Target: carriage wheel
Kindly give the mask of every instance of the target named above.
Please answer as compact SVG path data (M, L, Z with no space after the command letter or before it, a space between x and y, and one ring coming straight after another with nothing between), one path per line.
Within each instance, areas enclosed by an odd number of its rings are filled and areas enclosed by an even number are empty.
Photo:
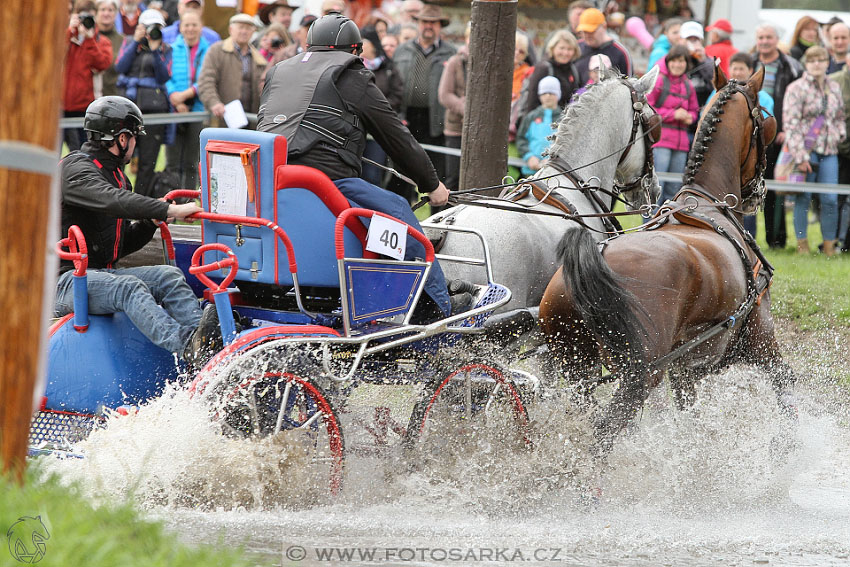
M297 373L272 370L264 370L244 377L237 383L232 382L222 393L222 403L217 413L222 429L226 434L240 438L252 438L285 437L304 452L306 464L311 469L307 477L315 480L318 485L326 483L333 495L338 494L342 486L344 465L344 442L337 413L324 390L308 378L302 376L308 372Z
M412 413L405 441L409 456L417 461L435 460L436 464L447 459L464 460L467 456L486 453L488 462L496 461L500 451L518 452L532 447L528 432L528 414L520 392L509 376L497 367L483 363L467 363L431 382L424 390Z

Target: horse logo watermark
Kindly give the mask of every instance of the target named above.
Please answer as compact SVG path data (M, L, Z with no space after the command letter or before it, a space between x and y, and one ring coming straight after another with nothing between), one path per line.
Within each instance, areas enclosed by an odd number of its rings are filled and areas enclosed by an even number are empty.
M9 528L6 534L11 555L19 562L29 564L38 563L44 556L46 552L46 541L51 537L40 516L35 517L23 516Z

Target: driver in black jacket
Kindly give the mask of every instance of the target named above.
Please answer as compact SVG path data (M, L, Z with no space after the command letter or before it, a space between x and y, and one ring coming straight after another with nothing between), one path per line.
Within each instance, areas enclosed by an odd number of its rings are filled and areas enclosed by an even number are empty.
M421 231L420 225L405 198L361 180L362 160L368 131L399 168L415 181L421 192L427 193L431 204L439 206L447 203L449 192L438 176L426 153L402 123L376 84L372 72L366 69L359 57L362 41L358 27L343 15L331 13L315 21L308 32L307 51L277 64L268 71L258 114L258 130L284 135L288 145L288 163L311 166L325 173L353 205L388 213ZM415 317L420 321L437 318L468 309L472 301L469 284L461 283L457 288L463 291L450 299L442 271L435 261L423 290L431 302L421 301ZM405 259L424 257L424 246L408 237Z
M210 305L203 315L198 302L180 269L166 265L119 268L113 267L119 259L141 248L151 240L156 229L153 220L182 219L203 209L194 204L172 204L133 192L131 182L124 176L123 167L132 157L137 136L145 134L141 112L131 100L117 96L106 96L95 101L87 108L84 125L88 140L80 150L69 154L60 162L62 235L66 235L73 224L79 226L84 235L88 251L88 272L87 277L89 312L93 314L124 312L142 333L154 343L195 363L201 348L211 349L218 329L214 306ZM55 315L59 317L74 311L73 264L64 259L61 263L55 303Z

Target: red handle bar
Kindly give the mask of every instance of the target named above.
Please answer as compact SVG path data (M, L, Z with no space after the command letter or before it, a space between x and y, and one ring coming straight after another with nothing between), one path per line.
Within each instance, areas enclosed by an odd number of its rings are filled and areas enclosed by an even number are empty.
M357 208L350 208L342 212L337 219L335 227L335 239L336 255L338 260L343 259L345 255L343 234L344 236L344 229L350 217L355 216L370 218L376 215L404 224L407 228L407 234L419 241L426 248L426 262L433 262L435 256L433 245L427 237L415 228L390 215L369 209Z
M229 247L220 243L212 243L203 245L196 249L192 256L189 272L194 275L207 287L214 293L220 292L226 289L234 281L238 268L238 259ZM228 255L223 259L209 264L200 264L204 253L213 250L221 251ZM220 285L216 285L205 273L229 267L230 271Z
M75 269L74 276L81 276L86 274L88 261L87 248L85 238L80 228L76 225L72 225L69 229L67 238L61 239L57 244L56 250L58 255L61 259L73 261ZM69 251L67 253L62 247L67 247Z

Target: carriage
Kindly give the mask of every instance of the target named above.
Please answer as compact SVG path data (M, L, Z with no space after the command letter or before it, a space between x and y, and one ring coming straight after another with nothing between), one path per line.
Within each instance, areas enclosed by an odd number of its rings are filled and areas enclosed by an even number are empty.
M113 415L128 412L160 394L169 382L184 382L196 398L207 403L223 434L238 438L291 438L332 493L341 487L346 453L357 450L375 453L397 450L406 452L449 429L462 436L475 436L497 423L522 444L528 419L525 402L536 388L535 376L495 364L492 355L476 348L487 342L487 318L510 299L510 290L492 280L487 243L474 229L452 228L480 238L481 256L442 259L478 265L486 278L471 310L423 325L411 320L436 254L430 241L415 229L382 213L352 207L328 178L316 169L286 163L286 139L271 133L207 128L201 133L201 191L176 191L169 198L200 197L204 212L195 216L202 221L200 240L172 238L167 224L159 224L167 262L180 267L202 301L215 303L225 344L193 377L173 354L150 343L123 313L90 316L86 308L86 247L80 231L72 229L56 248L60 256L74 261L75 312L55 321L50 328L47 383L42 405L32 424L30 454L78 455L73 446ZM380 395L381 388L393 385L413 386L416 393L406 423L391 395ZM400 260L407 234L424 244L427 257L410 261ZM356 388L375 385L379 401L365 409L352 403Z

